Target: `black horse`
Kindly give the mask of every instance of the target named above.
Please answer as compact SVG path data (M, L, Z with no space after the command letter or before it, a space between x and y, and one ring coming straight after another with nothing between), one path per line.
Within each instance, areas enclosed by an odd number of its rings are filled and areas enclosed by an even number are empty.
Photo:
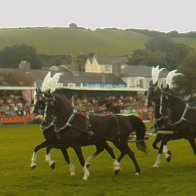
M73 165L70 161L67 151L67 148L61 148L58 143L58 141L54 132L54 126L51 124L52 120L53 119L48 119L48 122L44 121L41 125L40 128L42 132L45 139L42 143L34 147L33 153L31 161L31 167L32 169L36 168L37 164L36 163L37 159L37 155L38 151L44 148L46 148L46 160L49 164L49 165L53 170L55 167L55 162L52 158L50 154L51 149L53 148L60 149L66 162L69 167L71 176L75 175L75 169ZM44 95L40 89L41 88L36 88L36 94L34 98L33 109L32 111L34 115L39 117L44 115L43 111L44 113L45 104Z
M159 154L158 157L160 157L163 151L168 162L171 161L171 151L167 149L167 147L165 144L164 149L165 150L162 150L157 146L160 141L161 143L163 136L164 138L165 134L161 134L159 130L165 130L167 125L168 125L169 120L168 116L165 116L160 113L160 104L161 98L160 100L162 89L157 86L157 82L154 86L152 83L152 81L150 81L148 90L146 94L147 104L148 107L153 107L154 113L154 122L155 120L153 127L150 128L155 130L153 131L158 134L156 136L156 137L152 144L152 146L153 148L158 150ZM157 167L158 165L159 164L154 164L154 167Z
M133 151L129 148L128 143L129 136L132 132L136 132L137 145L138 149L145 152L146 150L146 146L144 141L144 137L146 132L146 128L144 123L137 117L133 116L128 117L111 115L91 115L85 116L79 113L73 111L73 107L71 105L64 96L60 95L49 95L46 99L44 117L46 121L50 117L54 118L55 130L56 135L62 148L67 145L75 149L75 151L84 170L84 175L83 179L87 180L89 176L89 172L87 167L89 163L105 148L106 141L110 141L120 150L121 154L116 163L119 163L127 153L133 162L136 170L136 174L139 174L141 170L138 164ZM81 150L81 146L87 146L89 145L95 145L99 147L99 151L98 151L91 156L85 161Z
M60 144L59 146L59 141L56 136L56 134L54 131L54 127L53 120L52 116L44 120L41 125L41 129L45 138L45 141L35 147L33 153L31 165L32 170L36 167L36 163L37 155L38 151L44 148L46 148L46 159L53 170L55 166L55 162L52 159L50 154L50 150L53 148L60 149L62 153L64 158L68 165L72 176L75 175L75 169L73 165L70 161L70 160L69 156L67 152L67 148L69 148L69 145L65 145L64 143L63 148ZM96 151L93 155L93 156L86 161L88 167L90 166L92 159L92 157L94 158L101 152L102 152L104 148L109 154L112 158L114 162L113 164L113 168L116 175L120 170L120 165L117 161L114 153L112 148L105 142L103 148L99 148L101 147L99 145L95 145L96 147ZM45 98L48 94L48 92L44 93L38 88L36 90L36 95L34 101L34 106L33 113L38 116L43 115L45 106ZM78 149L74 148L75 151L78 151Z
M189 102L184 101L184 99L179 96L170 89L168 87L162 90L161 99L161 106L160 110L162 114L163 115L167 115L170 120L170 122L168 125L168 129L174 131L174 134L170 136L175 139L179 139L183 138L187 140L190 144L192 148L195 155L196 155L196 145L195 141L196 133L196 121L195 123L196 115L196 110L195 106L192 106L192 103L187 103ZM166 143L169 139L169 136L165 137L164 139Z
M181 128L182 124L178 127L175 123L179 121L185 108L185 102L181 99L172 93L173 97L169 91L171 92L168 87L164 89L162 88L158 88L158 91L155 89L148 91L147 101L148 103L153 102L160 111L157 110L158 114L159 112L160 118L158 118L163 120L157 121L158 126L158 130L159 129L169 130L167 131L163 131L163 134L158 134L153 143L155 147L160 140L161 144L159 149L159 153L156 161L154 165L154 167L158 167L160 163L160 159L162 152L166 153L167 160L169 161L171 158L171 152L167 150L167 145L168 141L173 140L175 140L183 138L188 140L195 154L195 142L191 132L190 131L190 125L192 128L192 125L186 123L182 126L186 126ZM187 127L188 125L188 131L187 131L183 128ZM166 99L164 99L169 97L170 98L170 102ZM176 102L172 102L175 96ZM169 96L164 96L168 93ZM179 103L179 99L180 101L182 103ZM181 105L176 105L176 104L180 104ZM171 134L166 134L166 133L170 133Z

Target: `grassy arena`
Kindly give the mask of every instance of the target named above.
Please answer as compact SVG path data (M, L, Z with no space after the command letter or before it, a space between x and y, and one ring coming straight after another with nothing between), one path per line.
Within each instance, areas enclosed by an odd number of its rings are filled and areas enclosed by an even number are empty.
M44 195L51 196L72 195L76 196L99 195L133 195L137 196L144 195L183 195L195 195L196 191L196 158L193 154L192 150L187 142L183 140L170 142L169 147L173 151L172 163L167 163L163 158L160 169L151 168L156 158L156 152L151 147L152 137L147 143L149 151L146 155L137 150L134 143L129 143L135 153L142 170L142 176L135 176L132 162L127 157L122 161L120 174L117 176L114 175L112 169L112 161L105 151L93 162L90 169L91 175L87 182L82 180L83 173L75 155L71 149L69 151L72 161L76 168L77 175L73 177L70 176L68 168L64 162L63 158L58 150L52 150L52 156L56 162L56 170L51 170L45 161L45 150L40 151L37 162L38 166L35 170L30 170L30 163L33 147L44 140L38 126L35 125L31 126L14 126L0 127L0 196L6 196L25 195L32 196ZM94 151L94 147L84 147L84 152L85 158ZM115 154L119 154L117 150Z

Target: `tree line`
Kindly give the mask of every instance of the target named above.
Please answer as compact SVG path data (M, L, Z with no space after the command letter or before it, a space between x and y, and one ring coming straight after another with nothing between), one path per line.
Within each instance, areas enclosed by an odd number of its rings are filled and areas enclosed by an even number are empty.
M0 53L0 67L3 68L18 68L18 67L22 61L27 61L30 65L31 69L40 69L43 67L47 67L53 65L58 66L64 64L62 65L67 65L72 64L73 60L79 67L79 71L82 71L88 55L80 55L74 58L70 55L53 55L39 54L35 51L37 50L31 46L30 46L22 44L20 45L16 45L7 47L3 50Z

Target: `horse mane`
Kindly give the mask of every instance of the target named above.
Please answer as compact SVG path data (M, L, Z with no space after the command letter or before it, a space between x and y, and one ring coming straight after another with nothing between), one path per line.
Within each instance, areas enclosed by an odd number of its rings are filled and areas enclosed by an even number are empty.
M169 99L172 99L172 104L170 104L170 108L169 108L171 112L171 119L172 121L176 121L180 119L181 118L183 113L186 106L186 104L182 97L181 96L170 89L169 92Z

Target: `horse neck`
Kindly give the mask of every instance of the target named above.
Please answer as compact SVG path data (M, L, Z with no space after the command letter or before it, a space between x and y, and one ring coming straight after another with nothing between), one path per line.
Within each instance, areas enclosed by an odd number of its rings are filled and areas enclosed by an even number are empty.
M170 118L172 122L175 122L181 119L182 116L185 109L186 105L184 101L177 97L174 97L173 105L172 103L170 109L169 107L170 111Z
M73 109L71 105L64 97L59 97L61 96L57 97L57 103L58 101L57 105L58 103L56 110L57 123L60 124L64 124L66 121L67 123L67 121L73 113Z
M159 119L161 117L160 110L160 99L155 101L154 102L154 109L155 119Z

